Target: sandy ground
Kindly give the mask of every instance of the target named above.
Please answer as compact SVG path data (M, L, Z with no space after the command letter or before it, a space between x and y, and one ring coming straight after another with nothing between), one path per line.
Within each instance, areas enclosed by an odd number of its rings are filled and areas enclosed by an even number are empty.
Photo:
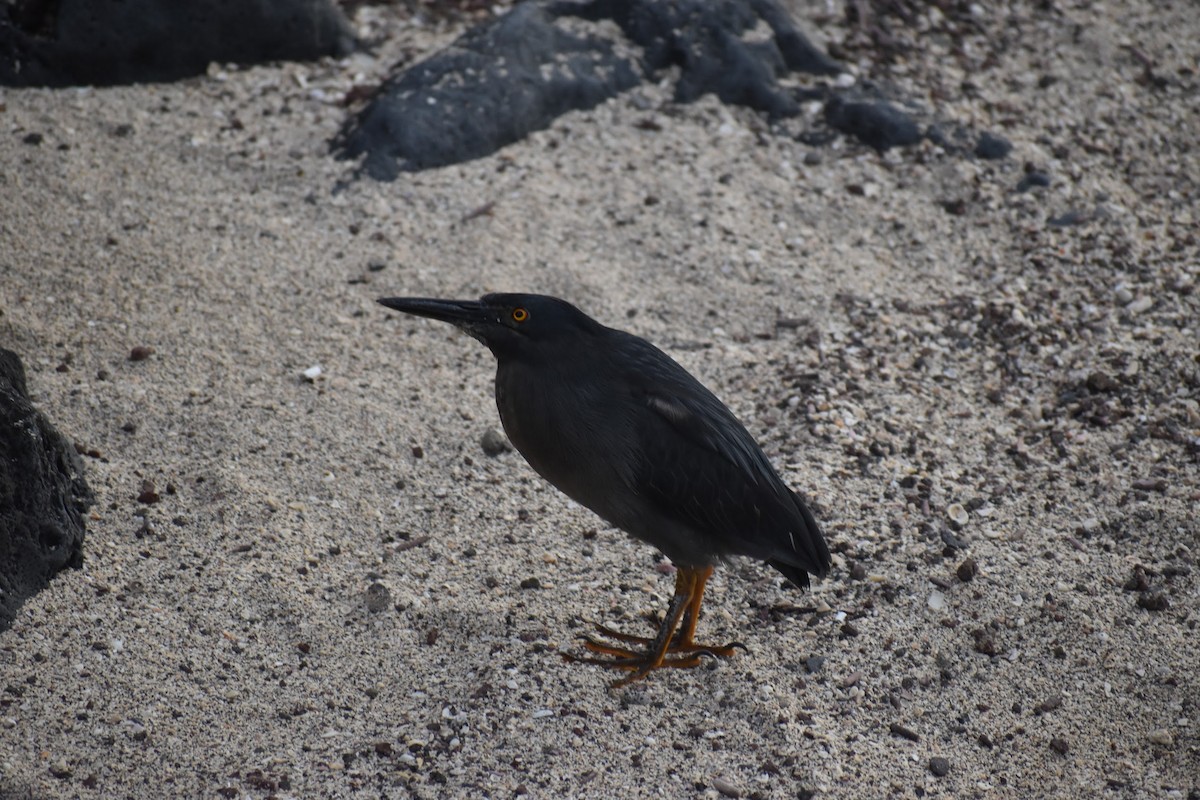
M1199 363L1197 180L1200 170L1199 14L1182 3L1020 3L981 8L959 44L933 10L902 29L927 32L886 66L849 47L853 72L882 78L940 119L999 132L1016 145L1004 163L948 156L930 144L884 157L847 142L815 150L711 99L677 109L660 86L560 120L550 129L481 161L331 193L348 168L326 155L348 87L449 42L461 28L414 25L396 12L367 10L359 25L390 37L377 53L338 63L231 69L174 85L0 93L0 340L25 358L34 400L80 446L96 494L83 569L60 576L0 638L0 796L7 797L852 797L1196 797L1200 794ZM546 486L515 453L489 458L479 441L496 420L488 352L446 326L389 315L373 298L391 294L474 297L488 289L553 292L666 348L729 402L793 485L811 498L836 553L832 576L800 595L764 566L740 561L715 576L701 629L711 641L742 640L750 652L709 669L661 674L622 692L607 688L612 675L560 659L592 621L648 631L642 613L663 609L673 582L660 558ZM806 8L819 42L851 42L853 31ZM1050 187L1015 193L1027 165L1052 176ZM1047 221L1075 210L1083 224L1055 228ZM128 360L134 346L153 347L149 360ZM149 480L159 502L137 502Z

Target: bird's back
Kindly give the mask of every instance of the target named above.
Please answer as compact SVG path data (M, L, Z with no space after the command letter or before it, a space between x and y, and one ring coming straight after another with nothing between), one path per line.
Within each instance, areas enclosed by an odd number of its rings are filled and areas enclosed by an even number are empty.
M496 381L497 403L507 434L537 472L573 498L631 534L656 546L678 564L703 566L736 554L766 560L800 587L808 584L808 573L824 576L831 559L818 525L801 498L785 485L750 434L721 401L670 357L642 338L597 325L594 331L562 342L560 348L529 358L500 358Z

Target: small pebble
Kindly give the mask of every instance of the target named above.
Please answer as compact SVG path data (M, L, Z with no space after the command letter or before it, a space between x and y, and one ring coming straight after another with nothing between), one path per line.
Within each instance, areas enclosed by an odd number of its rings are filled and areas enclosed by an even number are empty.
M1069 750L1069 746L1066 740L1060 737L1051 738L1050 745L1051 749L1060 755L1065 756Z
M713 787L723 796L731 798L740 798L742 795L742 791L732 784L719 777L714 777L712 780Z
M936 611L942 611L946 606L945 597L943 592L934 590L936 591L931 592L927 600L927 604L930 609Z
M1168 487L1167 481L1160 478L1136 479L1132 485L1134 489L1142 491L1150 491L1165 492Z
M979 630L974 633L975 641L974 647L976 651L987 656L996 656L999 652L999 648L993 635L987 631Z
M938 777L943 777L949 773L950 769L950 763L946 757L935 756L929 759L928 767L931 773Z
M142 361L147 359L156 352L153 347L145 346L136 346L132 348L128 357L130 361Z
M161 499L153 482L147 479L142 481L139 494L136 500L140 503L148 505L156 503Z
M1126 286L1119 286L1114 292L1114 299L1119 305L1123 306L1127 305L1133 301L1134 297L1133 293Z
M494 457L513 450L512 446L504 435L504 434L494 428L489 428L483 435L480 442L482 448L486 455Z
M976 562L971 558L966 558L958 567L956 571L956 575L961 582L966 583L974 579L978 573L978 568Z
M1155 302L1154 298L1146 295L1144 295L1135 299L1125 307L1132 314L1140 314L1149 310L1154 306Z
M1036 171L1032 171L1025 174L1018 183L1016 189L1018 193L1023 193L1037 187L1047 187L1051 185L1051 177L1047 173Z
M1158 746L1169 747L1174 744L1174 738L1171 732L1166 729L1156 729L1149 734L1148 738L1150 742Z
M1170 603L1165 593L1160 590L1142 592L1138 597L1137 604L1139 607L1148 611L1164 611L1170 609Z
M911 729L898 723L891 723L889 726L889 732L893 735L915 742L920 741L920 735Z
M806 669L811 674L815 674L821 670L826 660L823 656L811 656L806 661Z
M367 610L371 613L378 613L388 607L391 602L391 596L390 591L382 583L376 582L370 585L366 591L366 602Z
M958 503L949 505L946 511L949 522L955 531L961 530L967 523L969 519L969 515L964 506Z
M314 365L303 371L302 375L304 379L310 382L315 382L316 379L321 376L323 371L321 365Z
M1012 145L1007 139L985 131L977 142L974 152L977 157L990 160L1004 159L1012 151Z
M540 589L541 585L540 580L536 577L530 577L522 580L519 585L521 589Z

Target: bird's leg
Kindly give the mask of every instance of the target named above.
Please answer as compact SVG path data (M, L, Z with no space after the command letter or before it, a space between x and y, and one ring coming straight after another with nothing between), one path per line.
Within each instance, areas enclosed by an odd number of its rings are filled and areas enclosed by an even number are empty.
M632 671L630 675L612 685L616 687L624 686L643 677L653 670L660 668L691 668L699 665L705 655L725 657L732 655L738 645L712 647L695 644L692 640L704 585L712 571L712 567L698 568L681 567L676 574L676 586L665 617L653 639L626 634L598 625L598 630L609 638L635 645L641 645L644 649L634 649L606 643L590 637L584 637L584 645L590 651L609 658L581 657L565 654L567 660Z
M677 574L676 595L680 593L679 579L687 572L690 583L689 600L677 629L667 649L668 655L701 653L719 657L731 657L737 649L745 650L745 646L737 642L718 646L695 643L694 638L706 585L713 572L712 565L700 568L680 568ZM628 634L597 624L596 628L599 633L613 640L650 647L655 639ZM611 655L627 655L631 650L593 641L595 646L589 645L589 649Z
M694 583L694 576L683 570L678 570L676 577L675 591L669 605L667 615L659 625L657 635L652 638L623 633L599 624L594 625L598 632L617 641L641 646L641 651L605 643L588 636L584 637L585 647L594 652L626 658L638 656L656 650L664 630L668 628L665 641L669 642L672 634L677 627L691 595L691 590Z
M745 646L737 642L721 646L704 645L695 643L693 638L699 620L700 610L707 582L715 569L710 565L696 570L695 582L691 593L691 597L678 629L667 652L671 654L684 653L706 653L719 657L731 657L737 649L746 650Z

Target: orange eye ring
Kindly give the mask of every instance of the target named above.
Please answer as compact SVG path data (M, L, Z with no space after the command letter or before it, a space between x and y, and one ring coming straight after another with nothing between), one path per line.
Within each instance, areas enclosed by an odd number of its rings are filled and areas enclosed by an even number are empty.
M516 308L511 311L511 316L514 321L518 323L523 323L529 318L529 314L527 310L523 308Z

